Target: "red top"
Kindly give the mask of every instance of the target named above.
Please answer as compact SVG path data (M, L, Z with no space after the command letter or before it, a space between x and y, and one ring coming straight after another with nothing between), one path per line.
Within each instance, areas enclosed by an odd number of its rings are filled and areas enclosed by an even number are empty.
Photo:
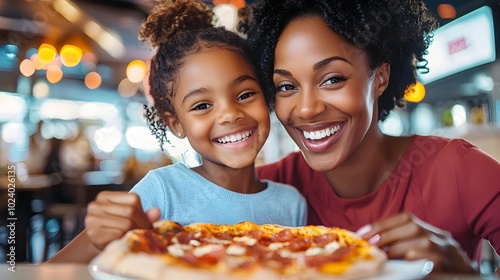
M414 140L405 153L397 166L386 181L373 192L362 198L348 199L337 196L322 173L312 170L305 161L301 153L293 153L280 161L263 166L259 166L257 170L259 177L293 185L304 195L308 203L308 223L339 227L354 231L367 224L403 211L412 213L422 220L441 229L451 232L454 238L473 260L479 261L481 257L481 238L488 239L497 252L500 252L500 163L465 140L443 138L431 136L415 136Z

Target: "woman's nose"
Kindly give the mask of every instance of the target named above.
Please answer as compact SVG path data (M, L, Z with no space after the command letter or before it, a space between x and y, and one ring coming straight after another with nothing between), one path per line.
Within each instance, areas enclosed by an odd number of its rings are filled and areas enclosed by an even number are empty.
M296 108L297 113L300 118L305 119L311 119L325 111L325 105L321 98L320 94L317 90L311 89L306 89L301 91L298 97Z

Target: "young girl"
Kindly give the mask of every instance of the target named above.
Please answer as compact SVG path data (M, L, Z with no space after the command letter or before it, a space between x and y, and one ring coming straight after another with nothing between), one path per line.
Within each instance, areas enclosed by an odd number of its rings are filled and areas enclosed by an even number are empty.
M197 222L226 223L232 224L247 220L260 224L269 223L291 226L305 225L307 211L305 200L294 187L257 179L253 162L269 134L270 122L266 101L248 54L245 40L225 29L212 27L212 10L200 2L189 0L159 2L142 26L139 37L144 41L149 41L158 49L151 63L150 80L150 92L154 100L154 106L147 114L150 127L161 143L168 141L165 132L167 127L176 137L187 137L193 147L201 156L203 162L201 166L191 169L180 163L150 171L129 193L106 192L99 194L96 200L89 204L85 232L73 242L85 245L80 248L92 246L89 241L100 250L109 242L120 237L130 229L151 227L150 223L158 218L174 220L182 224ZM64 261L87 262L97 253L90 248ZM53 261L62 260L66 252L78 252L69 244Z
M404 107L404 91L415 82L417 66L424 66L423 57L430 42L432 32L437 26L435 19L422 1L362 0L260 0L249 37L250 44L255 50L263 78L263 88L273 101L276 115L301 151L290 155L279 162L257 169L261 177L297 186L307 199L310 208L308 222L341 227L356 231L372 243L384 249L392 259L428 259L434 261L434 272L475 273L473 259L478 265L481 257L481 244L485 238L500 253L500 163L465 140L428 136L391 137L383 134L378 127L379 120L384 120L394 107Z

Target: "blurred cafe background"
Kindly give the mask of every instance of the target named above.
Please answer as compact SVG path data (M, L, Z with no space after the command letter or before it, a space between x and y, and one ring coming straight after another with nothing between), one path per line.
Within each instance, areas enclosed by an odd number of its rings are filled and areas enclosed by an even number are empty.
M86 204L101 190L128 190L151 169L177 162L193 166L199 164L199 159L188 143L175 138L161 150L156 140L148 130L143 115L143 106L151 101L147 91L148 62L154 51L137 40L139 26L155 3L151 0L0 0L0 261L5 263L8 245L8 211L13 206L16 219L16 262L40 263L48 259L82 230ZM405 110L394 111L380 126L384 133L392 135L421 134L466 138L500 160L500 64L497 58L499 54L500 1L451 1L428 0L427 4L439 18L441 26L437 31L427 56L429 73L418 75L419 82L406 95L409 104ZM276 161L296 148L274 116L272 132L257 161L258 164ZM203 0L212 6L227 28L235 28L237 9L253 2L241 0ZM496 266L498 260L485 241L484 274ZM15 176L15 204L8 204L12 180Z

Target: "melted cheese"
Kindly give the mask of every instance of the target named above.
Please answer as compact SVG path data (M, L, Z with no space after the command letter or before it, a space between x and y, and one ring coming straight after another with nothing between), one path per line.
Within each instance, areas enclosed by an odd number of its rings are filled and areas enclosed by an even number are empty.
M273 250L277 250L283 247L288 244L288 242L286 243L279 242L275 242L268 245L269 249Z
M197 240L190 240L189 244L196 247L201 245L201 243Z
M241 242L249 246L252 246L256 244L257 242L257 240L253 238L247 236L244 236L240 237L234 237L233 240L239 242Z
M193 255L197 256L195 257L200 257L211 252L221 249L223 247L222 245L214 244L209 244L204 246L195 248L193 251Z
M245 254L246 250L246 248L236 245L231 245L227 248L226 253L229 255L235 255L237 256Z
M313 256L323 254L324 251L325 250L319 247L311 247L307 249L304 254L307 256Z
M180 245L176 244L166 247L169 253L169 254L175 257L183 257L184 255L184 251Z
M330 243L325 246L325 249L328 254L330 254L337 250L340 246L340 244L338 242L334 241Z

